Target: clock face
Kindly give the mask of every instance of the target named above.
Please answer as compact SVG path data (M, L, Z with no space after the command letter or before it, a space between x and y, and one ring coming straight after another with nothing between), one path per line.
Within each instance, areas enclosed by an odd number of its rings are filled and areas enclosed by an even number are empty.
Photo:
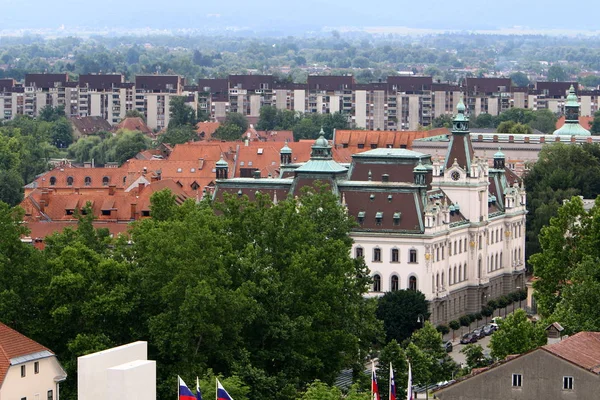
M456 171L454 171L453 173L452 171L451 178L452 180L457 181L460 179L460 173Z

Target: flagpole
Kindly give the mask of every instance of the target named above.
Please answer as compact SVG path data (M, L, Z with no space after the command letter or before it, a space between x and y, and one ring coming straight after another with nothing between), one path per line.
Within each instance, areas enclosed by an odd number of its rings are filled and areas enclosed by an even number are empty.
M390 362L389 379L389 385L388 394L388 398L391 399L392 389L392 381L393 371L392 362Z
M215 390L216 388L215 395L215 400L218 400L218 378L215 377L216 381L215 379Z
M371 383L371 400L375 399L374 398L374 386L373 380L374 374L374 362L372 359L372 366Z

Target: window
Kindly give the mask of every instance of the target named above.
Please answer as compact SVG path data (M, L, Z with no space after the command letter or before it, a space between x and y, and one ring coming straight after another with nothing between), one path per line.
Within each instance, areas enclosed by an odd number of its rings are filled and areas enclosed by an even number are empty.
M564 376L563 379L563 390L573 390L573 377L571 376Z
M409 279L409 290L417 291L417 281L416 277L412 276Z
M465 262L463 269L463 280L466 280L467 278L467 265Z
M361 210L358 214L358 220L359 224L362 224L364 221L365 216L366 212L362 211Z
M391 252L391 262L398 263L399 261L399 250L397 249L392 249Z
M459 247L458 251L459 249L459 253L462 253L462 239L460 239L459 242L458 247Z
M398 276L394 275L391 278L391 291L395 291L399 290L399 280Z
M26 367L27 366L23 365L21 367L21 377L25 377L26 375Z
M360 143L356 146L360 149L364 149L364 143Z
M91 177L87 176L84 178L84 182L85 186L90 186L91 184Z
M53 400L53 390L48 390L47 395L47 400Z
M479 250L483 249L482 248L483 243L482 240L482 235L479 235L479 242L478 240L479 246Z
M56 177L52 176L51 178L50 176L50 185L53 186L56 184Z
M68 176L70 177L67 177L67 186L72 186L74 181L74 178L72 176Z
M463 244L464 248L464 252L468 251L467 250L467 240L466 237Z
M522 387L522 375L520 374L512 374L512 387Z
M377 248L373 249L373 262L381 262L381 250L380 248Z
M110 181L110 178L108 176L104 176L102 179L102 185L104 186L108 186Z
M383 212L377 212L376 215L376 225L378 225L378 226L382 224Z
M380 275L377 274L373 276L373 291L376 292L380 292L381 290L381 280Z
M401 213L399 212L397 212L393 214L393 223L396 227L397 226L400 224ZM391 202L391 199L390 200Z
M457 252L457 243L458 242L454 241L454 253L456 256Z
M357 258L364 257L363 250L363 248L361 247L356 247L355 250L355 257Z
M416 263L417 261L417 250L413 249L412 248L409 252L409 263Z
M35 361L37 362L34 362L34 373L37 374L39 373L39 362Z

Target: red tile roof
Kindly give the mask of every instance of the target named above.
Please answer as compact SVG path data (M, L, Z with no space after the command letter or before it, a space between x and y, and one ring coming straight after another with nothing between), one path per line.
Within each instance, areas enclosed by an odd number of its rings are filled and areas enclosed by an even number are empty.
M593 123L594 117L592 116L579 116L579 124L584 128L588 130L591 128L591 124ZM560 129L565 123L565 116L562 116L557 120L556 125L556 129Z
M5 378L10 365L10 359L35 353L43 351L47 351L51 352L49 349L27 337L16 331L10 328L6 325L0 322L0 386L1 386Z
M391 146L394 148L404 148L411 149L413 140L423 138L441 135L450 133L447 128L438 128L426 131L388 131L366 130L335 130L334 147L346 147L354 153L371 149L371 145L376 145L377 148L385 148ZM361 150L358 145L363 146Z
M197 130L196 130L199 135L200 135L200 139L207 140L212 138L212 136L216 130L220 125L220 123L218 122L199 122L196 126Z
M153 134L153 132L144 121L141 117L128 117L123 120L117 125L115 126L115 130L125 129L131 131L137 131L141 132L145 134Z
M101 131L110 131L112 127L108 121L103 118L99 116L88 116L84 117L75 117L69 118L74 127L77 134L77 132L81 135L88 135L97 133Z
M600 374L600 332L580 332L557 343L543 346L543 349L557 356L596 374Z

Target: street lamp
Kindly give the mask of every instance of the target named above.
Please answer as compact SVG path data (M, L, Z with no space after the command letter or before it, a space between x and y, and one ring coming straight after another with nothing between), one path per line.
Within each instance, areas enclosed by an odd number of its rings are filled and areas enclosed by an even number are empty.
M424 325L425 320L425 316L424 315L419 313L418 315L417 322L417 323L421 324L421 327L425 326Z

